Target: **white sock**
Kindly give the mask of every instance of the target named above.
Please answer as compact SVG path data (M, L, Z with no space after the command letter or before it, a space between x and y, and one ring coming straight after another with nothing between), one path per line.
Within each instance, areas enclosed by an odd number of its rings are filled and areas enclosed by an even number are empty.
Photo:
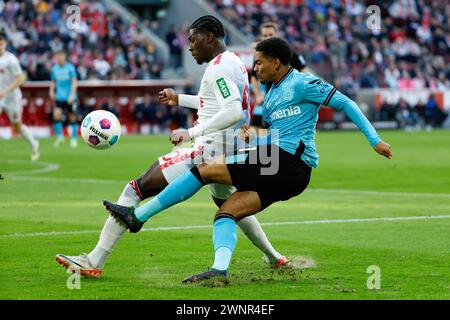
M126 228L113 217L109 216L104 226L100 235L100 238L96 246L88 255L89 260L94 267L102 269L108 256L112 251L114 247L126 230ZM132 206L137 207L141 200L132 187L130 183L128 183L118 200L117 204L125 206Z
M238 225L250 241L268 257L271 262L277 261L282 255L273 248L262 228L255 216L251 215L237 222Z
M32 147L35 146L36 142L36 141L32 135L31 132L27 126L23 124L21 124L21 126L20 133L23 138L29 142Z

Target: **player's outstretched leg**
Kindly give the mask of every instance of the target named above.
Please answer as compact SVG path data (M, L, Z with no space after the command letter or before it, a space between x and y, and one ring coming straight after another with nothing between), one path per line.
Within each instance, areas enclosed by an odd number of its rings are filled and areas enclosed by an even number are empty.
M86 254L82 254L78 256L67 256L63 254L56 254L56 261L64 267L69 270L73 272L78 271L80 275L86 277L90 277L97 278L101 276L103 270L99 269L92 265Z
M122 206L114 204L107 200L104 200L103 204L109 212L127 226L130 232L137 232L141 229L143 224L151 217L164 210L178 203L186 200L192 196L202 187L206 184L201 176L198 168L194 166L191 170L177 178L172 182L160 193L144 205L138 208Z
M240 228L251 242L259 249L264 253L263 260L272 268L278 268L282 267L287 268L292 264L286 257L282 255L273 247L255 216L248 216L237 223Z
M71 136L70 147L75 148L78 146L78 139L77 141L78 133L78 125L76 120L76 116L72 111L69 115L70 126L71 130Z
M249 240L260 250L264 253L263 259L266 264L273 268L278 268L282 267L286 268L290 266L291 262L287 258L281 254L274 248L269 240L266 235L259 222L255 216L248 216L237 222L237 224L244 233ZM219 199L213 196L213 200L219 208L226 200Z
M193 275L183 280L183 283L196 282L200 282L217 276L226 275L228 278L228 270L237 241L236 226L238 221L249 215L259 212L261 209L261 203L256 192L250 191L238 192L233 194L221 207L215 217L213 227L213 240L215 255L213 266L206 272Z
M78 256L68 257L71 259L61 259L63 255L59 255L60 260L63 260L65 268L77 268L77 265L73 261L78 261L83 259L87 259L89 267L82 265L87 269L103 270L106 260L127 229L122 223L112 216L108 216L104 226L100 234L99 240L94 249L86 256L82 255ZM142 200L155 195L165 187L167 183L159 167L157 160L146 172L137 179L132 181L126 185L117 202L120 205L133 207L137 207ZM86 272L79 271L82 274L86 274ZM98 276L102 273L97 272Z
M32 161L36 161L38 160L40 156L39 149L39 142L35 139L31 133L30 129L27 126L20 122L16 122L12 124L14 128L17 133L21 133L19 134L30 144L31 148L31 159Z
M78 256L69 256L62 254L56 255L56 260L67 269L72 270L78 270L82 276L89 277L100 277L103 271L104 264L108 256L112 251L114 247L126 230L122 223L116 220L114 217L110 216L106 221L100 235L100 238L95 248L88 254L82 254ZM138 193L135 189L136 181L134 180L125 186L124 190L119 198L118 202L125 205L136 206L139 204L140 200Z

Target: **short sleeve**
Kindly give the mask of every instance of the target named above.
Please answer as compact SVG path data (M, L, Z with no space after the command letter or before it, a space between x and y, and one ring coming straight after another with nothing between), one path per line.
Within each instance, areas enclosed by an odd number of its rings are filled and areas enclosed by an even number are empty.
M19 62L17 58L16 57L12 57L11 62L10 69L11 67L11 72L14 76L18 76L23 74L23 72Z
M303 98L305 100L319 106L322 105L327 107L329 103L336 91L336 88L330 84L314 76L310 76L300 83L297 90L300 90L300 94Z
M71 65L70 70L70 77L71 79L76 78L77 78L77 75L76 70L74 65Z
M50 75L51 81L56 81L56 79L54 67L52 67L51 70Z
M220 68L216 68L211 71L210 76L210 80L213 87L214 93L217 100L222 107L232 102L237 100L241 100L240 92L236 83L229 75Z

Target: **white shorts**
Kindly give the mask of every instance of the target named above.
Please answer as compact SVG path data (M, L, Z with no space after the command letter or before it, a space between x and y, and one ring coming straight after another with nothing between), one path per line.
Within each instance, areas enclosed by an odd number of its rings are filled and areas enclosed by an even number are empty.
M9 95L4 97L4 98L0 100L0 114L4 111L8 116L11 123L19 123L21 122L23 109L22 102L20 98L19 99L13 96Z
M175 150L172 152L163 156L158 159L161 170L168 183L173 182L176 178L192 169L196 165L209 160L204 154L204 145L198 145L191 148L183 148ZM235 187L228 185L214 183L208 185L211 195L217 199L226 200L236 191Z

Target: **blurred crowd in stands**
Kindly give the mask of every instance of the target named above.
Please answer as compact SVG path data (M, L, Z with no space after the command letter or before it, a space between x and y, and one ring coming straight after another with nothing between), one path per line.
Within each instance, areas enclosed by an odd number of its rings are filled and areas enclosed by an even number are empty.
M126 23L120 17L118 13L107 9L103 0L83 1L71 1L78 5L81 15L78 25L74 25L75 20L71 16L75 11L70 9L70 1L58 0L0 0L0 28L5 28L10 39L9 49L18 56L21 65L27 70L29 80L49 80L53 53L64 48L68 53L68 58L77 68L80 80L98 79L103 80L132 79L159 79L161 75L162 63L156 52L154 43L143 32L143 28L134 22ZM151 24L145 20L143 24ZM72 31L69 26L75 27Z
M352 97L361 88L425 89L450 90L450 2L426 0L369 1L361 0L205 0L211 9L219 13L247 36L249 44L257 40L262 22L273 22L278 24L281 36L288 40L296 53L304 56L309 67L322 77L331 82L344 93ZM160 79L163 69L168 68L179 71L183 69L182 55L188 44L188 23L172 26L163 37L170 49L170 60L164 65L153 40L143 31L147 28L156 34L159 30L159 20L124 21L118 13L108 8L104 0L72 0L0 0L0 28L5 28L10 39L9 49L18 57L30 80L49 80L54 53L64 48L68 54L68 58L76 67L79 80L139 80ZM378 120L395 120L401 127L438 126L444 121L445 115L430 96L430 100L413 107L402 100L395 104L384 103L376 116ZM176 108L169 108L159 105L155 96L147 95L133 107L133 113L139 127L150 123L150 132L159 132L178 126L185 126L190 112ZM373 12L367 13L366 8L374 4L379 7L381 29L368 29L367 19ZM81 13L81 18L75 30L70 30L68 22L73 11L68 9L71 4L77 4ZM113 99L106 99L101 104L102 108L117 113L120 108ZM81 117L94 107L85 99L80 102Z
M424 129L429 130L436 127L441 127L447 117L447 113L439 106L435 94L430 94L427 100L419 100L419 102L413 105L408 103L405 99L400 98L397 103L391 103L387 101L384 101L376 115L376 120L381 121L393 121L397 122L399 128L403 128L407 130L417 130Z
M450 2L426 0L368 1L342 0L276 0L272 1L252 0L208 0L211 7L240 29L247 36L249 41L254 41L259 33L259 26L265 22L276 22L279 26L283 37L290 42L295 51L305 57L309 65L327 80L332 81L341 91L350 94L361 88L389 88L412 89L430 88L435 89L450 89ZM373 12L367 13L366 8L373 4L378 5L380 12L381 29L369 29L367 23L368 18Z

